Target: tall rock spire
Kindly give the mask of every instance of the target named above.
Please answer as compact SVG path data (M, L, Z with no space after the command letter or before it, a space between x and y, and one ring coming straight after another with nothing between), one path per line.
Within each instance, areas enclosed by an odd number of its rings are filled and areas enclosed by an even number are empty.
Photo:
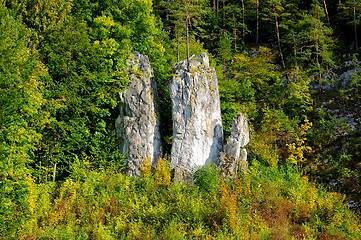
M151 160L152 165L156 164L157 160L160 156L161 150L161 146L160 125L157 102L158 94L155 80L153 78L153 71L147 57L137 52L132 52L132 59L128 59L127 63L129 74L129 85L119 94L121 102L120 107L120 114L115 123L116 128L119 139L119 147L126 156L126 165L128 168L127 173L131 176L140 176L140 169L143 162L147 159Z
M220 152L223 150L223 134L218 84L215 70L209 66L209 60L206 53L191 56L189 61L190 73L188 70L188 63L186 59L173 65L173 76L169 85L169 90L172 103L173 127L173 139L171 153L171 166L179 170L184 170L189 173L196 167L203 166L209 163L216 163Z

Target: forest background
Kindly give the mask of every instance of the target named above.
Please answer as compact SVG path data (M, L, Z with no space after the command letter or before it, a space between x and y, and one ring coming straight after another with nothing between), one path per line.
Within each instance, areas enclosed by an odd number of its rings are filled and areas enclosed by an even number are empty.
M361 203L360 118L360 74L358 30L361 24L361 2L354 0L324 0L320 1L280 0L153 0L46 0L1 0L0 5L0 199L0 238L96 238L151 238L157 236L166 239L221 237L227 238L286 238L329 239L356 238L360 236L357 212ZM187 48L192 55L207 52L217 72L225 137L229 135L233 116L240 111L248 117L251 127L251 141L248 147L250 168L247 174L242 173L233 181L224 181L212 167L198 171L195 186L171 182L167 155L153 171L145 165L143 179L132 179L122 175L124 158L118 148L114 124L118 111L118 93L127 85L126 60L134 50L149 56L158 86L165 154L169 152L172 139L171 103L167 89L172 64L187 57ZM348 81L338 80L345 71L351 76ZM346 210L345 204L355 212Z

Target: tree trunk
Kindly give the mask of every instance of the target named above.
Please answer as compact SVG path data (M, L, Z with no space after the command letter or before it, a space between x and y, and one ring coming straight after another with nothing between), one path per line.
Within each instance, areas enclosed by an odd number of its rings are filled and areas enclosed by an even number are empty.
M55 183L56 169L57 165L55 162L54 166L53 175L53 185Z
M354 19L354 26L355 42L355 49L357 52L358 48L358 43L357 30L356 15L356 1L353 7Z
M244 0L242 0L242 31L243 41L245 45L245 11Z
M257 7L257 11L256 12L257 16L256 21L257 21L256 26L256 46L258 49L259 41L259 0L256 0Z
M213 11L215 14L216 10L216 0L213 0Z
M235 53L237 49L237 41L236 30L235 15L234 10L233 12L233 20L234 34L234 49Z
M327 7L326 2L326 0L323 0L324 4L324 6L327 18L328 22L329 26L330 25L330 21Z
M281 47L280 36L279 28L278 19L276 13L275 14L275 18L276 28L277 38L278 46L280 53L283 69L285 69L285 64L283 55Z

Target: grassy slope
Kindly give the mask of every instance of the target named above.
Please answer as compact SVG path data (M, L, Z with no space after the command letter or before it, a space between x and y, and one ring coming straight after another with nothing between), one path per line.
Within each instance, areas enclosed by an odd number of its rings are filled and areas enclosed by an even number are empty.
M44 185L37 185L32 194L33 212L24 226L18 232L18 238L37 239L361 239L360 225L356 216L342 205L343 196L335 193L329 193L316 187L292 168L265 167L255 161L247 173L232 181L224 181L214 168L200 170L195 186L180 182L176 183L170 182L170 170L162 159L154 174L145 168L142 180L131 178L113 170L95 170L87 165L78 165L74 167L74 174L62 184L50 186L45 190Z

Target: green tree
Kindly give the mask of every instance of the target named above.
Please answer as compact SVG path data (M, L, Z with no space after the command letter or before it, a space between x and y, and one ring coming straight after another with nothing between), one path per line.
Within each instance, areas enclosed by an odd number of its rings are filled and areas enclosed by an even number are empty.
M289 79L288 79L286 91L287 93L287 99L284 108L285 112L291 117L295 117L304 118L312 111L314 102L309 89L308 85L309 81L309 77L307 73L296 68L296 70L288 72Z
M259 123L262 118L262 109L266 109L268 107L275 107L281 104L282 102L284 91L281 86L282 81L280 72L276 70L273 61L275 59L275 55L269 48L260 47L256 52L256 50L247 54L235 54L232 63L226 73L227 75L227 79L219 83L221 103L222 117L226 137L229 133L232 125L232 119L238 111L247 115L247 116L250 121Z
M230 74L241 83L241 86L250 86L247 82L251 83L252 92L247 89L242 90L242 96L240 99L244 98L251 100L256 100L260 106L277 104L281 98L281 94L276 91L280 90L281 81L279 72L275 70L275 66L272 61L274 60L275 54L269 48L260 47L259 50L245 54L236 54L234 58L234 62L230 69Z
M232 53L233 55L232 48L232 42L229 35L226 31L222 31L220 37L219 45L219 49L218 51L223 61L223 65L225 65L226 61L228 61L232 59Z
M49 121L49 113L44 109L47 102L44 98L44 90L42 80L47 74L46 67L40 62L36 51L30 49L28 40L30 36L29 32L24 26L20 20L11 15L1 2L0 7L0 107L1 111L0 118L0 199L0 228L1 238L16 239L16 230L20 228L31 214L35 207L32 201L31 191L34 183L32 176L32 167L36 158L35 153L42 138L41 132Z
M280 27L279 18L280 18L282 13L284 10L281 0L270 0L270 12L271 18L273 18L276 29L277 42L279 53L280 53L281 61L283 69L287 68L286 67L281 45Z
M354 36L354 46L356 51L357 51L359 47L358 40L358 32L357 28L360 24L360 16L359 14L361 10L361 4L359 1L355 0L347 0L346 2L342 3L340 3L338 7L339 7L340 14L343 18L347 20L347 24L351 25L353 26Z
M185 36L187 45L187 59L189 59L189 36L191 31L194 34L202 31L202 17L206 12L208 8L208 4L206 0L173 0L168 2L168 7L169 17L171 21L174 26L174 35L177 40L178 58L179 62L179 47L180 41L184 35Z
M56 167L57 175L63 177L68 174L70 165L77 156L81 160L85 155L92 161L93 165L99 167L115 161L121 161L120 153L117 147L117 140L115 135L114 120L117 116L118 94L127 83L127 77L124 72L125 62L131 51L136 50L148 55L152 62L152 66L162 74L164 64L162 38L163 34L152 12L152 6L150 1L135 0L131 1L120 0L116 1L98 1L86 0L82 1L52 0L47 2L41 1L29 1L25 0L20 3L12 5L12 11L22 14L24 21L34 32L35 47L39 49L42 60L49 70L50 78L46 79L45 96L52 103L47 106L51 116L51 120L44 132L38 153L39 160L37 164L42 171L40 175L41 181L47 182L48 176Z
M233 52L238 52L238 45L243 46L245 41L245 36L248 32L247 26L245 22L245 3L243 0L240 4L238 1L227 1L227 3L222 11L225 13L225 17L223 21L223 25L220 28L221 30L219 34L219 38L221 39L226 31L232 36L233 48Z
M303 29L300 33L299 45L302 50L299 52L303 61L310 64L313 68L311 69L311 73L317 73L318 77L319 90L322 92L323 80L322 72L329 72L329 67L334 65L332 58L332 52L331 48L333 41L331 36L332 32L332 29L328 27L323 23L322 18L326 15L318 3L314 1L312 8L308 14L304 14L303 19L300 23ZM312 62L308 62L311 58Z

